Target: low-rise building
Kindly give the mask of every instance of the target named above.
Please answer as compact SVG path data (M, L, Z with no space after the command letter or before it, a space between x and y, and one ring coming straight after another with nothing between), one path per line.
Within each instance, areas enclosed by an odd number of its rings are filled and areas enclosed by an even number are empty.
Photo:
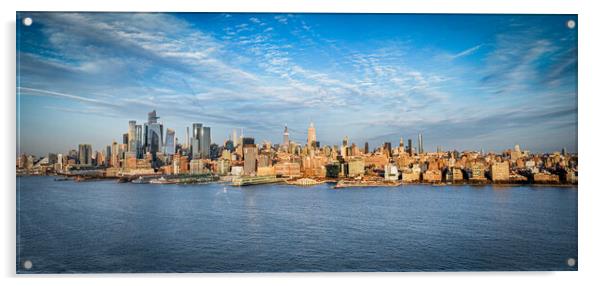
M557 175L546 173L538 173L533 175L534 179L533 177L535 183L545 183L543 184L552 183L560 183L559 176Z
M272 166L267 166L263 167L258 167L257 170L257 176L272 176L276 175L275 168Z
M189 173L192 174L202 174L207 172L206 167L205 169L205 164L202 159L194 159L190 161L190 169Z
M508 160L503 162L496 162L492 164L491 169L491 175L492 181L497 182L505 182L509 181L510 172Z
M453 167L452 170L452 181L456 182L463 181L464 179L463 173L461 168L455 167Z
M359 157L354 157L349 159L348 164L349 171L348 176L350 177L363 176L365 171L365 162L363 158Z
M242 176L244 172L244 170L243 166L232 166L231 169L231 175L236 176Z
M230 171L231 164L230 160L221 158L217 160L217 173L220 175L227 175Z
M274 165L276 175L278 176L287 177L300 177L301 175L301 168L299 163L293 162L281 162Z
M442 180L442 172L439 170L427 170L427 171L423 173L423 180L424 182L433 183L440 183Z
M486 180L485 175L485 169L483 164L481 163L473 163L471 167L471 173L470 180L475 181L482 181Z
M384 179L386 181L397 181L399 178L399 174L398 170L396 166L392 164L389 164L385 166Z
M420 180L420 174L419 170L417 173L414 169L405 169L402 173L402 182L406 183L415 182L419 182Z
M566 182L572 184L577 184L578 182L578 177L577 172L570 170L568 170L566 176Z

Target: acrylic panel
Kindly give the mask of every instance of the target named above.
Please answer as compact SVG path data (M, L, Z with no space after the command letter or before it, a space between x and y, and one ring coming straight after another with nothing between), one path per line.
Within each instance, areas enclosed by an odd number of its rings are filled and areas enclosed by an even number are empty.
M578 167L577 132L577 15L268 13L98 13L20 12L16 13L17 60L17 206L16 273L323 272L490 271L573 271L578 269L577 203Z

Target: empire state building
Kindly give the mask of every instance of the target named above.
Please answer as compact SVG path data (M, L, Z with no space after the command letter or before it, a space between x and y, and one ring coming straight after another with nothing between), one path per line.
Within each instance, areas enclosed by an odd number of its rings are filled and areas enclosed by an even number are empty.
M309 127L308 130L307 145L310 146L314 146L315 142L317 141L316 138L316 133L313 122L311 122Z
M289 139L289 135L288 128L285 124L285 127L283 135L283 145L287 147L288 147L289 143L290 143Z

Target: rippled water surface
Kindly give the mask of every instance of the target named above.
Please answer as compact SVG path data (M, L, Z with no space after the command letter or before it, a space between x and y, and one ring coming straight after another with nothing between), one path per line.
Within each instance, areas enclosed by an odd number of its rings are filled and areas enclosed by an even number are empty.
M275 185L235 187L218 184L196 185L163 185L119 184L113 181L98 181L92 182L54 181L52 177L18 177L17 182L17 272L23 273L106 272L229 272L352 271L576 270L577 266L567 266L567 258L577 258L577 187L492 187L408 185L388 188L354 188L334 190L329 184L310 187ZM29 259L33 266L29 271L21 265Z

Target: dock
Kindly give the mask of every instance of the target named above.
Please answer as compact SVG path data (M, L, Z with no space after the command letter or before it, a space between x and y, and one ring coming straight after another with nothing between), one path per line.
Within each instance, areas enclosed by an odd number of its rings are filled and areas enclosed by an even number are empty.
M252 185L271 184L280 183L284 181L285 180L281 178L277 178L276 176L240 176L242 177L237 177L232 179L231 185L234 186L245 186Z

